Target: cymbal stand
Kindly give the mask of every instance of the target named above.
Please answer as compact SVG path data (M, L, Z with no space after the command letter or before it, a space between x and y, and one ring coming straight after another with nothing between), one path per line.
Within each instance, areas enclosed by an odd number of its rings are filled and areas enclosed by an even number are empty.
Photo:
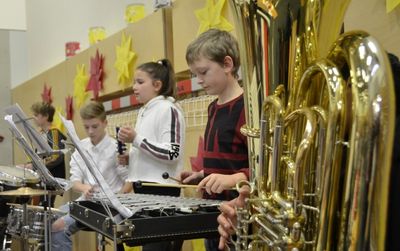
M21 229L21 240L22 250L27 251L29 250L29 245L28 241L30 228L29 229L28 218L28 214L27 203L29 200L24 196L22 196L22 224L23 222ZM22 180L22 187L25 187L26 185L25 173L24 176Z
M48 251L49 249L49 245L51 245L51 225L50 227L51 221L47 220L49 215L51 219L51 197L52 197L50 193L47 193L47 187L45 183L44 185L44 189L46 192L44 196L44 203L43 207L44 211L44 241L45 251Z
M28 241L29 235L30 228L29 230L28 219L27 203L25 200L23 204L22 203L23 221L23 225L21 228L21 240L22 250L27 251L29 250L29 245Z
M51 232L52 226L52 206L51 208L52 202L52 195L59 195L61 191L54 190L56 191L50 191L46 192L45 197L45 201L48 201L48 203L45 202L44 207L43 205L44 217L44 224L45 226L44 231L45 251L51 250L52 236L52 230ZM44 190L47 191L46 185L44 185Z

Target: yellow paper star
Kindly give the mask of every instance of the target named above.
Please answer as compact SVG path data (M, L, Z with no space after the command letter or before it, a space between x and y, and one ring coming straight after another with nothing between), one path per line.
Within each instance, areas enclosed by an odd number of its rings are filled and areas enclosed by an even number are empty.
M65 115L62 108L60 107L56 107L56 109L55 116L54 116L52 125L63 133L65 134L65 129L64 124L63 124L61 119L60 116L61 115L65 117Z
M80 65L76 65L76 74L74 80L74 93L75 103L78 109L79 108L80 108L83 103L84 103L88 96L88 94L86 91L86 87L88 83L89 77L86 73L84 64Z
M128 23L133 23L137 22L145 17L145 8L143 4L137 5L138 4L134 4L127 6L125 10L125 21Z
M125 87L129 86L131 83L132 75L134 60L136 56L136 54L131 50L131 46L132 40L131 36L126 37L124 33L122 33L121 44L120 46L116 46L116 60L113 66L117 69L118 73L118 82L124 86Z
M106 32L104 28L105 27L91 27L89 30L88 34L89 40L89 44L92 45L96 43L105 39L106 37Z
M398 6L400 5L400 0L386 0L386 12L388 13L390 12Z
M217 0L217 3L214 3L214 0L207 0L206 6L202 9L198 10L195 11L195 14L200 24L198 32L198 35L212 28L217 28L221 30L229 31L233 30L233 25L232 25L223 17L221 13L224 5L225 4L225 0Z

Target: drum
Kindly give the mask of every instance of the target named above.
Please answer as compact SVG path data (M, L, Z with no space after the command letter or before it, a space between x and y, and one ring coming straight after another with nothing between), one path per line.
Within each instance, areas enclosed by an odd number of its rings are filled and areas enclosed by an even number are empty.
M39 183L40 179L38 174L32 170L19 167L0 166L0 191L4 191L15 190L23 186L28 186L33 187ZM6 218L9 213L9 208L5 203L16 202L16 198L9 196L0 196L0 218ZM19 202L22 203L21 199Z
M44 239L45 233L45 212L41 211L35 211L33 215L32 224L30 224L30 226L29 237L35 239ZM59 217L54 214L50 214L52 215L47 214L47 221L52 223Z
M42 207L38 206L31 206L27 205L27 220L26 225L29 226L29 232L28 237L31 239L41 240L44 239L45 233L45 213ZM14 236L20 236L23 225L24 227L23 216L23 208L19 205L10 207L10 212L7 218L7 234ZM47 221L52 223L59 217L60 213L55 214L56 209L53 209L51 216L47 211Z
M7 233L13 236L14 235L18 235L18 237L21 233L21 230L24 224L23 221L23 209L21 208L14 207L10 207L10 212L7 218ZM30 225L30 222L32 222L33 216L33 212L28 210L27 215L27 225Z
M0 166L0 184L4 187L12 187L12 188L24 186L28 185L29 186L33 186L38 183L39 183L40 179L39 175L35 172L32 170L21 167L18 167Z
M23 239L19 236L14 236L7 234L6 234L4 239L2 243L2 247L1 251L11 251L20 250L39 251L43 251L45 250L45 246L43 241L39 240L27 240ZM23 245L24 241L26 243L27 241L27 245L25 249Z

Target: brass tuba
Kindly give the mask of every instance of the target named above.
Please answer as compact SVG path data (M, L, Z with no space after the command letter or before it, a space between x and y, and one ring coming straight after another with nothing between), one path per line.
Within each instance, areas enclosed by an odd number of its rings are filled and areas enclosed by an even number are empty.
M393 141L395 112L393 78L385 52L374 38L361 31L339 35L348 0L231 0L230 5L234 12L242 63L242 77L245 94L246 124L241 130L248 138L251 177L249 183L252 189L245 208L237 208L238 221L235 244L236 250L384 250L385 243L390 169Z

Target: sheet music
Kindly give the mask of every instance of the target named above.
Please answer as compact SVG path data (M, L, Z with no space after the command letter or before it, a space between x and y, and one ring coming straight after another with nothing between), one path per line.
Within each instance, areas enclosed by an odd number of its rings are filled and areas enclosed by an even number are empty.
M38 173L43 183L47 185L52 186L58 190L62 190L67 191L71 186L70 182L64 179L58 178L57 179L53 177L36 152L32 149L28 143L25 138L17 127L13 119L13 115L5 115L4 120L8 123L13 134L18 143L29 157L30 158L35 169Z
M67 131L67 134L70 138L72 142L75 146L75 148L81 156L85 163L87 167L97 182L98 185L113 206L124 218L128 218L132 216L135 212L133 212L126 207L120 202L107 183L91 157L87 152L82 149L79 137L77 135L72 121L65 119L60 113L60 117ZM119 224L122 219L119 219L115 216L113 220L120 221L115 223Z

